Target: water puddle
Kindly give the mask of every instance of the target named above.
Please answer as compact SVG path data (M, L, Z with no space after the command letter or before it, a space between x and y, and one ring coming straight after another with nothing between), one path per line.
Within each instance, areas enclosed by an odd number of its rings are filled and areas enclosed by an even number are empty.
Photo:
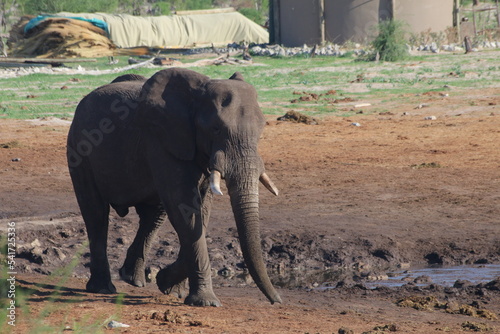
M465 280L470 282L475 285L482 283L490 282L500 276L500 264L491 264L489 265L474 265L438 267L431 267L419 268L390 272L387 279L368 282L364 283L368 287L375 287L379 286L390 287L398 287L411 282L421 286L431 284L435 284L450 287L458 280Z
M371 280L366 278L358 281L351 278L360 275L344 269L332 270L320 270L316 271L298 270L279 274L271 272L270 275L272 283L276 286L283 288L310 288L320 290L326 290L335 288L337 284L345 279L353 283L360 282L368 288L385 287L393 288L402 286L409 283L412 283L418 286L426 286L430 284L435 284L447 287L452 287L457 280L468 281L475 285L489 282L500 276L500 264L488 264L482 265L448 266L447 267L439 266L405 269L390 271L383 275L377 276L378 280ZM220 273L215 279L214 283L219 284L248 284L253 281L248 273L236 274L232 272Z

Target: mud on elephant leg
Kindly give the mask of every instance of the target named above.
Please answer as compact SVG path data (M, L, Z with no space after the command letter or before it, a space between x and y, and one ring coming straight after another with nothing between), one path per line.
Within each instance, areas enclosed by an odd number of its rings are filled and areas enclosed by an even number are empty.
M152 242L156 235L157 230L165 220L166 214L161 205L154 205L140 204L136 206L136 210L140 218L139 227L138 231L134 240L127 252L127 256L123 265L120 270L120 277L127 282L136 286L141 287L146 286L145 267L145 261Z

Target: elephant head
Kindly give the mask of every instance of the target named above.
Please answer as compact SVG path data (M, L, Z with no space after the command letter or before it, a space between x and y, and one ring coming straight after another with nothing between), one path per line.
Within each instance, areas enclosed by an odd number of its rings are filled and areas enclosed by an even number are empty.
M264 164L257 151L258 142L266 122L257 101L257 93L252 85L244 81L240 73L236 73L228 80L213 80L204 75L186 69L175 68L159 71L144 84L141 94L138 110L138 117L144 124L147 134L159 147L161 151L183 161L191 161L199 167L210 180L210 186L213 193L221 195L220 181L225 179L239 235L243 255L250 274L260 289L272 303L281 301L280 297L270 282L262 256L259 222L259 179L273 194L278 195L278 191L265 172Z

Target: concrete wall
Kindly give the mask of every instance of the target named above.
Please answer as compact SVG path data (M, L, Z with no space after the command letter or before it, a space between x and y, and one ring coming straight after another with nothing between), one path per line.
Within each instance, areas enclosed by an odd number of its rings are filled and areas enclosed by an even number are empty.
M429 28L434 32L444 31L448 27L453 26L453 0L421 0L417 1L407 0L396 0L396 19L407 22L411 32L417 33L428 30Z
M374 29L377 25L381 16L385 18L390 17L390 13L386 12L385 0L325 0L325 10L324 14L325 20L325 37L326 41L341 44L347 41L360 42L365 42L377 33Z
M322 43L321 24L321 18L323 10L320 6L322 0L281 0L279 1L274 1L274 15L275 19L274 24L275 30L277 25L278 32L275 34L279 41L278 44L282 44L286 46L301 46L305 44L311 45Z
M272 43L282 44L286 46L296 46L318 44L325 41L341 44L347 41L360 42L367 42L376 36L376 27L379 21L392 17L392 2L394 1L395 18L407 22L409 31L416 33L430 29L435 32L442 31L453 25L453 0L324 0L270 0L271 8Z

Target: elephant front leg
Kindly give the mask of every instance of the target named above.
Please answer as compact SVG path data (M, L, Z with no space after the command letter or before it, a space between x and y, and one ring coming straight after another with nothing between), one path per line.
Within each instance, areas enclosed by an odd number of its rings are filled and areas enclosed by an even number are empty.
M151 243L155 236L158 229L164 221L166 215L161 205L153 205L141 204L136 206L136 210L140 218L139 227L135 238L128 250L126 259L120 271L120 277L127 282L136 286L142 287L146 285L145 270L145 260L151 246Z
M187 284L188 271L186 258L181 254L185 253L181 247L178 259L175 262L160 270L156 277L156 280L159 290L165 294L169 294L177 296L179 298L184 298L187 296L189 288Z
M162 270L157 277L157 283L161 290L165 291L162 287L171 287L173 282L177 285L182 284L183 268L185 268L189 283L189 293L185 300L185 304L199 306L221 306L219 299L215 296L212 286L211 271L206 240L206 227L209 217L212 196L208 189L209 183L204 181L199 186L189 187L184 187L181 189L192 189L183 194L182 201L171 200L166 202L167 211L171 222L179 236L181 247L179 258L174 264Z
M222 306L219 300L215 295L212 288L211 267L208 255L208 250L206 242L205 232L204 230L199 239L191 243L192 259L189 264L190 269L188 274L189 280L189 294L185 300L185 304L197 306ZM196 216L192 219L196 220Z

